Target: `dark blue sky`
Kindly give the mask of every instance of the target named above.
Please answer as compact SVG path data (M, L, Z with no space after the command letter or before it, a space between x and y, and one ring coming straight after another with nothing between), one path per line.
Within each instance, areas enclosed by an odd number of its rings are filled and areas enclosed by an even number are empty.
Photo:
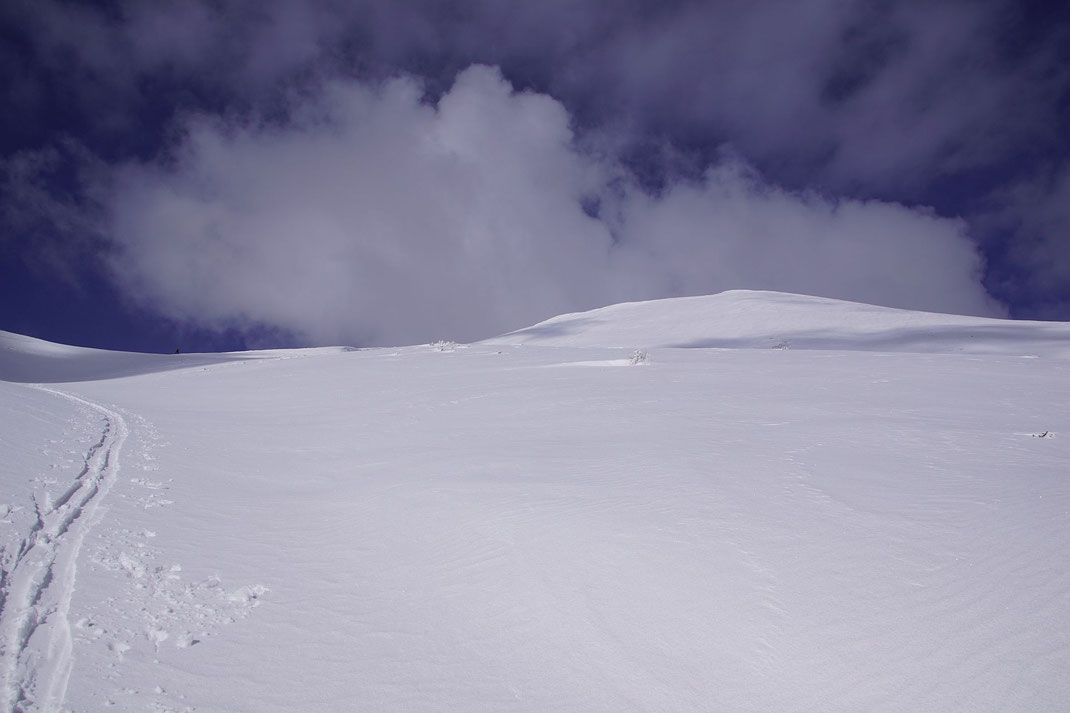
M612 302L752 287L802 292L923 309L1070 321L1070 11L1065 3L810 0L769 2L554 0L540 3L456 2L111 1L12 0L0 8L0 230L0 328L82 346L151 351L200 350L339 342L366 344L487 336L546 317Z

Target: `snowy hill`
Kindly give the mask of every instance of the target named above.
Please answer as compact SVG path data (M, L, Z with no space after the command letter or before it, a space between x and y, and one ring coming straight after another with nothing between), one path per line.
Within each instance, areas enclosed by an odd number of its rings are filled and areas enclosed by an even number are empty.
M786 348L885 351L987 353L1070 357L1070 323L1031 322L937 314L889 308L815 297L772 292L736 290L715 295L621 304L584 312L559 316L486 342L562 346L729 348Z
M290 350L265 350L235 353L162 355L111 351L63 345L0 330L0 380L19 382L52 383L108 379L141 374L252 359L301 356L345 350L337 347Z
M371 711L993 711L1056 711L1070 698L1070 362L1065 357L1066 326L931 315L774 294L734 292L712 297L623 305L555 319L485 343L360 350L329 349L179 356L130 355L64 347L0 334L0 711ZM647 363L631 365L635 348L649 349Z

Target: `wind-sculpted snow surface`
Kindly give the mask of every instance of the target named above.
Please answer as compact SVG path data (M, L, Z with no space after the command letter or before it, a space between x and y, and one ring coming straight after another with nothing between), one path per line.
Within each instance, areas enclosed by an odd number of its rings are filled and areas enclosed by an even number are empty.
M20 645L14 609L4 602L4 671L14 668L7 709L93 711L669 711L1058 711L1070 695L1070 360L995 333L978 332L976 350L926 353L880 349L680 349L663 347L669 323L688 324L680 344L714 328L693 324L688 301L644 306L661 332L613 347L448 343L388 350L284 352L55 387L85 402L0 382L4 543L23 541L41 504L41 533L57 531L51 513L85 462L109 484L54 542L57 579L43 587L42 603L69 598ZM18 567L4 566L32 589L50 552L40 536ZM776 335L823 319L787 309ZM77 587L59 576L78 532ZM122 442L122 471L111 455ZM75 488L66 508L89 492Z

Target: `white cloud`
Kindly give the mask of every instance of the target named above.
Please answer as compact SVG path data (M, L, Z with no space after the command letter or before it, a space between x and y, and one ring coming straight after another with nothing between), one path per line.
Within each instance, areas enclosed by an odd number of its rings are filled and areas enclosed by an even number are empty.
M476 67L464 72L436 108L421 102L421 87L407 78L376 88L337 82L290 127L228 127L205 121L192 126L173 166L128 166L122 173L113 205L114 237L123 250L116 256L116 273L124 284L170 316L217 325L259 321L287 328L315 341L401 342L438 336L469 339L574 307L595 306L601 296L597 272L604 270L611 241L607 227L583 213L578 199L599 186L597 169L573 150L566 112L548 96L514 94L495 69Z
M632 258L662 273L659 290L698 294L733 288L768 289L840 298L897 307L966 314L997 314L1002 311L980 286L981 260L966 233L965 221L937 217L929 212L877 201L830 200L813 193L793 193L763 182L754 172L731 157L694 184L678 184L658 198L634 196L624 209L623 232L627 244L643 256Z
M171 160L125 166L119 171L110 203L115 275L121 286L167 316L215 327L265 324L293 331L305 341L392 344L447 338L467 340L499 333L556 314L623 300L712 292L734 287L780 289L918 308L975 313L993 311L978 281L979 262L961 224L892 204L828 200L780 191L732 160L709 172L700 184L674 185L656 199L631 188L609 192L605 186L620 175L613 166L577 150L563 105L545 95L515 92L494 68L475 66L462 73L436 106L424 101L419 83L404 77L377 87L336 80L295 112L289 125L228 124L206 119L193 121ZM580 201L601 194L604 220L585 214Z

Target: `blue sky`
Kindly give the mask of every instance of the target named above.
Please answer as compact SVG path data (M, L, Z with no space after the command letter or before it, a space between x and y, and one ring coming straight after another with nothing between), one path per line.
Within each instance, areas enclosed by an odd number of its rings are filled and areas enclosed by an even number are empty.
M552 315L621 301L706 293L735 288L774 289L937 311L1070 321L1070 13L1062 3L811 0L804 2L432 2L236 1L90 2L15 1L0 8L0 85L7 109L0 118L0 328L70 343L147 352L329 343L380 344L487 337Z

